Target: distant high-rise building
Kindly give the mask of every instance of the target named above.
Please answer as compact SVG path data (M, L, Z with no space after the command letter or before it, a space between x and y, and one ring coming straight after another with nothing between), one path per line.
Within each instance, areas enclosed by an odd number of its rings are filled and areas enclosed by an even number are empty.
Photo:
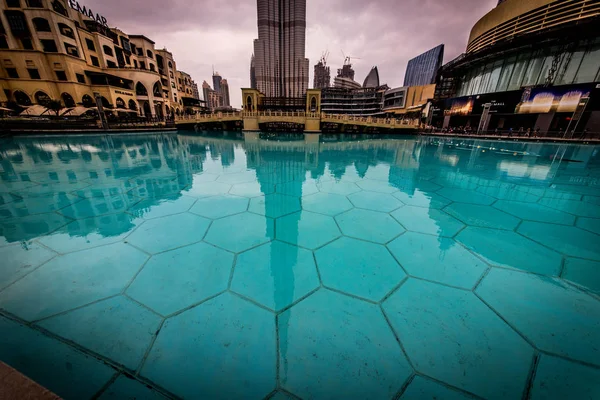
M322 57L319 61L314 67L314 79L313 88L317 89L321 89L330 87L330 79L331 81L330 72L330 68L331 67L327 66L325 57Z
M194 99L200 100L199 90L198 86L196 82L192 81L192 95Z
M229 107L231 106L230 101L229 88L228 83L226 79L222 79L220 83L220 94L222 98L222 106L225 107Z
M211 108L211 106L209 102L210 93L212 90L211 86L205 81L204 80L202 86L203 94L203 98L208 108Z
M374 66L369 73L365 79L363 84L363 88L376 88L380 86L380 83L378 70L376 66Z
M250 71L250 88L255 89L257 88L256 76L255 65L255 60L254 53L251 58Z
M435 83L437 73L443 62L444 50L444 45L442 44L412 59L408 62L404 82L404 86L418 86L427 85Z
M355 72L352 68L352 66L349 62L345 62L342 68L337 70L338 72L337 76L343 78L347 78L353 80L355 76Z
M214 72L213 70L213 77L212 75L213 84L213 88L216 92L220 92L221 86L222 77L220 76L218 72Z
M336 88L353 89L357 89L362 87L358 82L354 81L355 72L352 68L349 59L346 59L344 63L343 67L337 70L338 74L334 79L334 87Z
M254 57L256 88L268 97L300 97L304 96L308 87L309 73L309 61L305 56L306 22L306 0L257 0L258 22L258 39L254 39Z

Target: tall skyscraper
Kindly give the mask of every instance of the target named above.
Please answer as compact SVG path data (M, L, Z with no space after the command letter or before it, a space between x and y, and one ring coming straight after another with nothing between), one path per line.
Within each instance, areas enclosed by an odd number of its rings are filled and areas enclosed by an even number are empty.
M306 20L306 0L257 0L258 22L258 39L254 39L254 58L256 82L256 88L268 97L300 97L304 96L308 87L309 73L309 61L305 56Z
M250 88L255 89L257 88L256 76L255 65L255 60L254 53L251 58L250 69Z
M220 94L222 98L222 106L225 107L229 107L231 106L230 101L229 88L228 83L226 79L222 79L220 83Z
M214 72L214 69L212 78L213 82L213 88L216 92L220 92L222 78L218 72Z
M317 89L321 89L330 87L330 68L331 67L327 66L325 57L322 57L319 61L314 67L314 79L313 88Z
M404 86L418 86L431 84L435 83L437 73L443 62L444 50L444 45L442 44L412 59L408 63L404 82Z

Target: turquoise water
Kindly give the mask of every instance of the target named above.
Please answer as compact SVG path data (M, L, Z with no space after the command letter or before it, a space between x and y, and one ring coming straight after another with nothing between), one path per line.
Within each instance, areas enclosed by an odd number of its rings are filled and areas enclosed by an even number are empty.
M402 139L299 136L268 140L232 132L218 137L179 134L88 136L5 139L0 146L0 359L67 399L108 398L341 398L464 399L476 397L505 399L600 398L600 152L598 147L419 138Z

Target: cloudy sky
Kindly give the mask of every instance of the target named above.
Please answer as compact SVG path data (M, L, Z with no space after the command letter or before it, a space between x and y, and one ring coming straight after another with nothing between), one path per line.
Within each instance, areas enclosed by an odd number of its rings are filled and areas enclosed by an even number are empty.
M328 63L332 70L332 77L343 62L342 50L347 55L361 58L353 61L357 81L362 82L372 66L378 65L381 82L393 87L402 86L407 60L441 43L446 44L445 61L449 61L464 51L471 27L482 16L496 5L497 0L307 0L307 44L306 55L310 60L310 88L312 84L313 66L326 49L330 52ZM257 36L256 0L105 0L98 2L91 0L79 0L80 4L91 8L106 17L110 26L115 26L131 34L144 34L156 42L157 49L165 47L174 54L178 68L189 73L200 86L205 79L212 85L212 65L229 82L232 106L239 108L241 104L240 87L249 87L249 63L253 48L253 41Z

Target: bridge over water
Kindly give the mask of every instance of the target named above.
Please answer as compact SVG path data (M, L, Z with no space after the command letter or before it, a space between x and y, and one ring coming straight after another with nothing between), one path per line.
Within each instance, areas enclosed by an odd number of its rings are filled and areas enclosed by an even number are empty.
M201 129L203 125L225 124L235 122L240 123L244 131L259 131L262 124L287 123L303 126L306 133L317 133L321 132L323 124L336 125L343 131L347 128L370 128L394 131L403 131L411 134L419 129L419 119L380 118L333 114L305 112L254 111L244 112L219 113L178 116L175 121L178 127L186 128L197 127Z

